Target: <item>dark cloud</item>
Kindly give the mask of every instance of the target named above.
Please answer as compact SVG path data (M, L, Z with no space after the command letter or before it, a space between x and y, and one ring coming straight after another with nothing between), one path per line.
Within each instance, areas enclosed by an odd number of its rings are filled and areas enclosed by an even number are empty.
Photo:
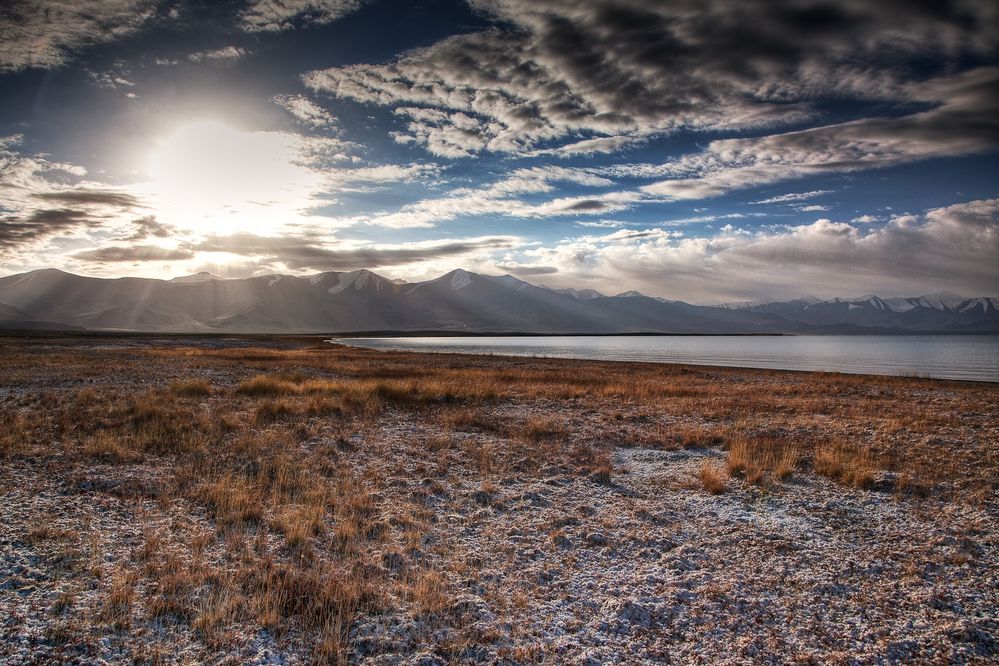
M453 157L484 151L519 152L543 141L566 137L581 131L610 136L669 131L682 127L752 127L797 120L813 112L813 103L827 96L908 101L904 86L928 70L995 56L999 14L994 3L970 2L915 3L902 1L776 2L769 0L680 0L668 3L655 0L474 0L472 4L500 20L502 26L490 31L453 37L384 65L358 65L311 72L304 79L311 88L368 103L397 106L410 121L397 140L421 142L436 154Z
M871 118L756 138L723 139L711 142L706 151L683 158L664 167L676 177L642 188L649 194L680 199L698 199L723 194L731 190L824 173L883 167L917 160L968 154L993 150L999 146L999 67L983 67L952 76L941 77L906 86L910 96L934 104L932 109L896 118Z
M74 52L89 45L113 41L135 31L156 15L158 2L154 0L49 0L42 2L35 0L5 0L0 6L0 71L14 71L32 67L49 68L61 66L67 62Z
M135 196L127 193L110 190L94 189L78 189L72 190L34 193L35 198L44 201L49 201L72 205L84 205L109 206L128 209L141 206L141 201Z
M240 16L242 28L249 32L277 32L313 24L326 24L358 9L365 0L252 0Z
M141 240L152 237L159 238L166 238L171 236L176 230L173 226L158 222L155 216L151 215L136 219L131 222L131 232L123 240Z
M111 246L75 253L72 258L103 263L151 261L184 260L193 258L195 254L192 250L182 248L172 249L149 245L139 245L135 246Z
M517 275L526 276L548 275L558 273L559 269L555 266L533 265L505 264L497 264L497 268Z
M568 211L600 211L605 209L608 206L603 202L591 199L587 199L573 203L565 207L563 210Z
M308 236L296 237L290 236L268 237L251 234L237 234L226 236L214 236L187 247L193 250L204 252L224 252L238 255L263 258L270 263L279 262L292 269L299 270L337 271L394 266L416 262L466 254L479 251L488 251L513 247L521 243L520 239L507 236L482 237L444 241L417 242L397 245L336 249L321 244L318 238Z
M0 250L7 250L49 237L99 223L84 211L60 208L61 209L38 209L23 217L12 216L0 219Z

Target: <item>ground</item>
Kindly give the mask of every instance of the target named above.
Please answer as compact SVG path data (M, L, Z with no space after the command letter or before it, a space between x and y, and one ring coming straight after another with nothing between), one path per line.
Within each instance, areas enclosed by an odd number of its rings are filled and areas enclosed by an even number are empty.
M999 445L999 386L965 382L663 365L396 353L353 349L308 338L110 337L0 337L0 663L595 663L992 663L999 659Z

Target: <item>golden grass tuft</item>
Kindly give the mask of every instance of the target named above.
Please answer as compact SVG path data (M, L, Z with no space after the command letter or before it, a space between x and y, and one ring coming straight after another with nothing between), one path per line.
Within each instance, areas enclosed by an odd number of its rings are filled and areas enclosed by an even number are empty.
M813 464L816 473L826 476L851 487L860 489L870 486L877 471L872 462L867 450L848 446L837 443L825 443L816 447Z
M104 621L116 627L126 627L130 625L132 608L136 594L136 585L138 581L138 573L121 567L113 573L108 592L104 599L101 611L101 616Z
M83 445L83 453L86 457L104 462L115 463L132 463L141 461L143 457L141 452L134 450L131 443L126 435L108 430L102 430L95 433L86 440Z
M213 386L209 380L198 378L193 378L189 379L176 380L169 385L170 392L177 396L186 397L202 397L211 395L213 392Z
M254 412L254 421L259 424L272 422L292 417L301 413L299 406L293 401L286 399L269 399L259 403Z
M800 455L797 445L781 436L761 436L757 437L737 436L729 441L726 465L730 475L744 478L747 482L763 486L769 485L786 479L792 475L799 463Z
M441 614L448 608L450 600L447 589L446 580L442 574L436 571L424 569L414 573L410 587L410 599L419 614Z
M270 375L257 375L239 383L236 390L237 395L256 396L271 396L296 395L301 392L300 387L286 378Z
M728 490L725 469L716 464L706 460L701 466L698 473L698 477L705 490L714 495L724 494Z
M567 438L569 433L561 418L536 416L527 420L523 425L520 431L521 437L531 442L538 442L561 441Z
M248 480L227 472L217 479L206 484L202 489L201 496L214 519L224 526L232 526L244 524L255 524L262 520L264 513L263 497L260 488Z

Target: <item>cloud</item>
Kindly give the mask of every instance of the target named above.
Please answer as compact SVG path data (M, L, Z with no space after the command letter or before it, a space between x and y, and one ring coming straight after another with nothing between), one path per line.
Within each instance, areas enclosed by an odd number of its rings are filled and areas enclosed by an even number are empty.
M363 0L253 0L240 16L240 25L246 32L275 32L298 28L313 24L327 24L362 7Z
M51 161L44 155L24 155L19 150L21 136L0 137L0 245L0 255L9 256L14 251L53 237L71 235L90 230L121 220L142 206L141 200L132 194L91 181L85 180L86 170L75 164Z
M208 62L220 62L240 60L251 52L241 47L229 45L224 47L192 53L187 56L190 61L195 63Z
M0 72L36 68L54 68L66 64L76 52L91 45L115 41L136 31L157 14L155 0L92 0L84 3L73 0L49 0L42 2L31 0L7 0L0 9Z
M325 179L326 187L331 189L359 191L370 191L372 185L380 185L388 183L409 183L434 178L440 174L442 168L437 164L418 163L409 164L390 164L332 170L327 173Z
M72 231L82 227L93 226L100 223L84 211L69 209L37 209L24 216L0 216L0 253L27 244L55 235Z
M152 237L159 238L167 238L174 234L177 230L171 225L161 223L156 220L155 216L151 215L132 220L130 230L123 240L141 240Z
M200 252L219 252L257 258L271 264L278 263L293 270L337 271L396 266L516 247L524 242L521 238L510 236L490 236L393 244L369 244L340 241L332 245L313 235L268 237L251 234L236 234L227 236L210 236L195 244L191 244L188 249Z
M583 3L560 0L472 0L473 7L496 19L496 28L448 38L385 64L360 64L308 72L303 78L309 88L365 103L394 107L407 126L393 136L399 142L417 142L437 156L462 157L482 152L527 153L535 149L552 153L621 148L623 138L682 129L731 129L774 126L813 117L815 101L826 96L907 102L905 88L928 64L981 60L994 54L999 15L984 3L957 3L931 6L911 3L847 1L827 4L716 0L595 0Z
M551 166L514 169L497 182L475 188L459 188L442 197L422 200L404 206L395 212L359 216L351 221L397 228L414 227L432 227L438 222L450 220L463 216L494 214L508 217L537 218L603 214L627 209L633 203L643 198L638 192L611 192L588 196L562 197L539 203L527 203L519 195L539 195L554 192L553 182L567 182L586 187L605 187L613 185L612 181L600 175L594 169Z
M89 72L91 80L100 87L112 89L125 89L135 87L135 82L127 78L122 64L118 63L115 68L109 70L98 72Z
M277 104L284 108L301 123L307 126L315 128L327 128L334 127L336 123L336 118L326 110L302 95L278 95L271 99Z
M582 140L552 148L535 150L526 154L526 156L532 157L549 155L564 158L597 154L608 154L618 152L624 148L634 146L648 138L640 136L621 136L601 137Z
M804 201L820 196L831 193L831 190L814 190L805 192L789 193L768 198L762 200L747 202L754 205L764 205L771 204L790 203Z
M81 189L40 192L33 195L38 200L74 205L88 204L102 206L108 206L127 209L138 207L142 204L138 197L125 192L111 190L88 188L79 188Z
M133 245L129 246L109 246L75 253L71 256L76 259L100 263L134 262L184 260L193 258L196 254L191 250L180 248L168 248L152 245Z
M919 160L992 151L999 147L999 68L986 67L909 86L912 99L934 104L932 109L896 118L870 118L798 131L755 138L725 139L711 142L705 152L686 156L670 164L677 177L641 187L645 193L672 199L699 199L718 196L734 190L808 176L885 167Z
M598 221L578 221L574 223L578 226L590 228L620 228L627 224L623 221L615 220L600 220Z
M639 234L623 230L608 235L566 239L552 246L524 250L522 261L528 265L558 266L557 285L601 284L609 290L624 286L655 295L706 303L801 296L806 293L830 297L852 292L907 296L945 289L968 295L993 295L999 293L999 199L974 201L930 210L923 214L897 217L877 229L824 219L778 231L745 231L730 227L714 238L688 238L660 229L645 230Z

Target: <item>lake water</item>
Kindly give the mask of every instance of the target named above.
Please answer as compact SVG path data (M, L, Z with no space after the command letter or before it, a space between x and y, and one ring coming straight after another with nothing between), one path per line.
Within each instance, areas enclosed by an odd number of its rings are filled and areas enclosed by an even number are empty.
M428 352L467 353L624 361L634 361L891 375L916 375L940 378L999 382L999 335L924 336L637 336L447 337L355 338L335 339L339 343L375 349Z

